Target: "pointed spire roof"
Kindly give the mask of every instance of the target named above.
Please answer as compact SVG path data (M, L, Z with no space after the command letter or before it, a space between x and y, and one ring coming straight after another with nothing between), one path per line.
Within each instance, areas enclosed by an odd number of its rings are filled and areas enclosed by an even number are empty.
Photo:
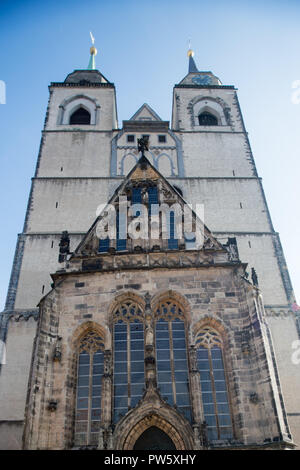
M75 250L71 255L70 262L75 258L82 255L97 256L99 255L98 249L99 241L97 234L97 225L106 213L109 206L118 204L119 198L127 194L129 190L137 184L143 184L147 181L157 184L160 180L161 187L164 188L165 194L173 203L178 202L181 206L187 203L172 185L150 162L145 155L142 155L120 185L116 189L107 204L102 210ZM226 248L214 237L212 233L204 223L200 221L198 228L203 233L203 246L196 250L209 249L213 251L225 254L224 262L227 259ZM200 220L199 216L189 204L189 210L192 215L193 220ZM149 233L149 238L147 243L144 248L151 251L152 241ZM161 247L160 251L165 251L165 248ZM157 239L155 243L159 243ZM134 252L133 247L131 252Z
M199 71L196 65L194 58L194 52L190 47L187 53L189 61L188 68L188 74L184 78L178 85L190 85L195 86L199 85L204 86L222 86L222 84L218 77L215 76L212 72L208 71Z
M197 73L200 71L197 68L196 64L193 58L194 54L194 51L191 49L189 49L187 54L189 58L189 66L188 73Z
M83 69L77 69L75 70L67 76L64 82L66 84L77 84L81 86L86 86L93 85L97 86L101 85L110 86L114 87L113 83L109 82L100 71L96 69L95 57L97 54L97 50L94 45L95 38L93 36L91 32L90 34L92 42L92 46L90 48L90 59L87 68Z

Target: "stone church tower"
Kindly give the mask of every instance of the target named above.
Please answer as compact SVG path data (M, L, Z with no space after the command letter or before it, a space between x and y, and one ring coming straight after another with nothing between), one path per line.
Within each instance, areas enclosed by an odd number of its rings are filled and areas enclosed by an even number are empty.
M212 73L198 71L190 50L188 74L174 88L171 126L145 103L120 129L118 125L115 86L94 67L95 48L91 48L91 60L87 70L75 70L61 83L52 83L35 175L33 179L23 231L18 238L5 309L1 316L1 337L6 343L6 364L1 365L0 386L0 448L59 449L88 447L106 449L292 448L300 443L300 399L294 391L300 388L299 366L292 359L292 343L299 339L298 320L290 307L295 301L279 238L272 225L261 182L258 176L234 87L225 85ZM107 202L114 211L117 230L115 236L99 239L98 228L107 215ZM164 226L157 204L181 210L182 217L170 208ZM177 235L184 219L190 219L191 228ZM135 228L135 239L121 233L130 226ZM157 216L155 235L151 231L151 216ZM204 206L201 216L193 209L197 203ZM126 200L126 218L119 207ZM146 228L150 236L139 236ZM144 206L150 212L145 219ZM138 203L139 211L131 211Z

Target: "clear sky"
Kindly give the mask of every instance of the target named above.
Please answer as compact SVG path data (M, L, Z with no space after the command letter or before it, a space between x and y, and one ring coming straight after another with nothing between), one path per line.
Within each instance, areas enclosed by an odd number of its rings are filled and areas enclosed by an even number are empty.
M1 217L2 223L0 251L0 310L4 305L17 237L22 230L31 181L35 167L48 98L48 86L51 81L63 81L72 70L88 67L90 41L89 31L93 32L98 50L97 67L109 80L115 83L117 91L119 126L146 101L165 120L171 119L172 87L186 75L188 62L186 54L190 37L199 70L210 70L218 76L224 84L236 86L239 90L239 99L259 174L263 179L264 187L275 230L279 232L297 299L300 304L300 249L299 245L300 231L299 210L300 190L299 178L300 162L300 91L300 38L300 2L291 0L238 1L166 0L60 0L29 0L15 1L0 0L0 79L6 83L6 104L0 104Z

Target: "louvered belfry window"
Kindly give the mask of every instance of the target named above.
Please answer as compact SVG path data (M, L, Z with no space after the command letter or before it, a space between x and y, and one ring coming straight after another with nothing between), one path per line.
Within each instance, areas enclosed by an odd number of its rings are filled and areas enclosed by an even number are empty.
M199 125L208 126L217 126L218 124L218 119L212 114L208 112L203 112L198 116L199 124Z
M86 110L83 108L81 107L74 111L70 118L70 124L73 124L86 125L90 124L91 118L91 117L90 113Z

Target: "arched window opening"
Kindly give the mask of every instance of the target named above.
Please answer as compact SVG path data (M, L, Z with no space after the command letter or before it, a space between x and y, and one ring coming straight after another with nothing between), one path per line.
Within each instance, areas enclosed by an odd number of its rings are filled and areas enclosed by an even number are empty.
M94 331L89 331L82 339L79 346L78 355L77 390L76 418L75 421L75 445L81 446L84 445L97 445L100 425L101 413L101 386L104 363L103 355L104 347L104 342L102 337Z
M176 450L175 444L169 436L163 431L155 426L151 426L143 432L134 445L133 450Z
M208 112L202 112L199 116L198 115L199 125L208 126L216 126L218 125L218 121L217 117L212 114Z
M202 399L204 411L204 417L207 424L208 440L228 439L233 437L232 423L228 396L226 376L225 372L223 354L223 344L220 335L211 327L208 326L201 329L198 333L196 339L198 370L199 368L202 394Z
M75 111L74 111L70 117L70 124L75 124L86 125L90 124L91 120L91 116L89 112L85 109L81 107L80 107Z
M178 305L170 300L160 303L156 311L156 326L155 331L156 357L158 386L162 396L171 406L176 405L188 420L191 421L191 414L189 388L188 365L187 359L186 336L184 317L182 310Z
M114 338L114 415L113 419L115 423L120 420L120 418L126 414L129 409L135 407L142 396L145 384L144 361L144 323L142 310L138 304L130 300L124 302L114 311L114 326L113 330Z

